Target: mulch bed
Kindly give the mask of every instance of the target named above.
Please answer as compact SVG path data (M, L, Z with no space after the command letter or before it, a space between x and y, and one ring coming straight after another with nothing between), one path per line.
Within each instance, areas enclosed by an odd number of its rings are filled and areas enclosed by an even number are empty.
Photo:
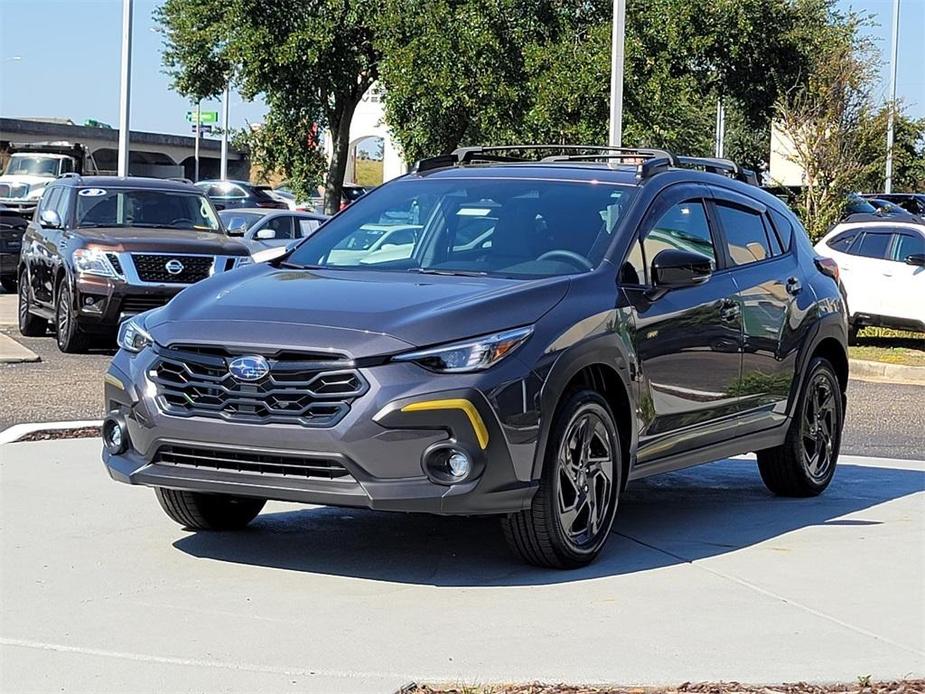
M540 683L490 686L445 686L415 685L403 690L400 694L687 694L834 694L838 693L853 694L925 694L925 679L880 682L872 682L864 678L854 683L819 684L796 683L762 686L746 685L736 682L685 683L675 688L623 687L601 687L541 684Z
M73 429L62 429L44 430L31 433L17 439L17 442L24 442L78 438L89 438L100 437L102 429L98 426L92 426Z

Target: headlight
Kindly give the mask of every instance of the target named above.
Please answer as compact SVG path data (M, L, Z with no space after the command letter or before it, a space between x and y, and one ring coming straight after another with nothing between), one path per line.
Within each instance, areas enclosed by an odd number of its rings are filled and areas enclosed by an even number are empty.
M533 327L523 327L463 342L403 354L393 357L394 361L412 361L434 371L449 373L460 373L484 370L492 366L511 353L528 339L533 331Z
M87 248L83 249L76 249L73 253L74 266L79 273L105 277L116 278L120 276L116 271L107 256L106 252L95 248Z
M120 348L132 353L137 353L154 343L153 339L144 327L146 314L139 314L121 323L118 331L117 342Z

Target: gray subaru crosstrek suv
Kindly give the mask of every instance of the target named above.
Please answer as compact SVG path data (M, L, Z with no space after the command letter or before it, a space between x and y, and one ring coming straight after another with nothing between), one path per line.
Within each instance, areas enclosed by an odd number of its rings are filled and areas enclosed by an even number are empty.
M270 499L410 512L500 515L509 544L524 560L542 566L570 568L593 561L610 533L620 494L630 480L755 450L762 479L774 494L808 497L824 491L835 471L845 410L847 321L834 263L816 256L799 222L785 205L753 184L754 176L729 161L680 157L663 151L598 148L549 149L559 154L539 161L536 148L470 148L420 162L411 173L370 192L280 259L214 276L184 290L165 306L122 323L118 351L105 378L104 462L114 480L153 487L166 514L191 530L229 530L245 527ZM401 227L393 243L376 244L380 236Z

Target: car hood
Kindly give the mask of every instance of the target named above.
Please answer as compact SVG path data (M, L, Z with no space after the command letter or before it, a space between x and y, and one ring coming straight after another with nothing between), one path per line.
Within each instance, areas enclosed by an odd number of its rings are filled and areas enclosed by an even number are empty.
M0 182L7 183L24 184L28 184L33 187L40 183L43 186L52 182L56 179L51 176L42 176L23 174L5 174L0 176Z
M259 345L345 352L354 358L399 351L407 348L439 344L533 323L564 298L570 280L564 277L535 280L515 280L496 278L418 275L378 271L296 270L257 265L222 274L188 288L150 318L147 328L158 343L167 344L189 341L220 344Z
M240 241L230 238L223 233L202 231L121 227L107 228L80 228L73 231L74 235L82 239L87 246L103 246L114 251L173 253L202 253L218 255L248 255L249 251Z

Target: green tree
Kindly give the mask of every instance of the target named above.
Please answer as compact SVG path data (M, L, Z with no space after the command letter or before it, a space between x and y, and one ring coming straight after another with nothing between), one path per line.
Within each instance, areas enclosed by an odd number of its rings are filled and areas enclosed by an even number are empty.
M893 192L917 192L925 189L925 118L913 119L905 115L902 104L898 104L894 127L893 168L892 187ZM886 136L889 106L885 105L862 120L858 138L859 158L861 168L853 186L856 190L874 192L883 190L886 162Z
M261 94L270 109L263 126L246 136L255 160L266 169L282 169L297 196L310 194L325 164L318 129L329 128L333 154L324 174L326 211L335 212L339 206L349 147L349 129L356 107L378 75L379 53L375 46L374 28L379 20L379 2L372 0L239 0L168 0L154 14L165 35L164 63L178 92L193 96L212 96L224 87L226 75L233 75L242 95L249 99Z

